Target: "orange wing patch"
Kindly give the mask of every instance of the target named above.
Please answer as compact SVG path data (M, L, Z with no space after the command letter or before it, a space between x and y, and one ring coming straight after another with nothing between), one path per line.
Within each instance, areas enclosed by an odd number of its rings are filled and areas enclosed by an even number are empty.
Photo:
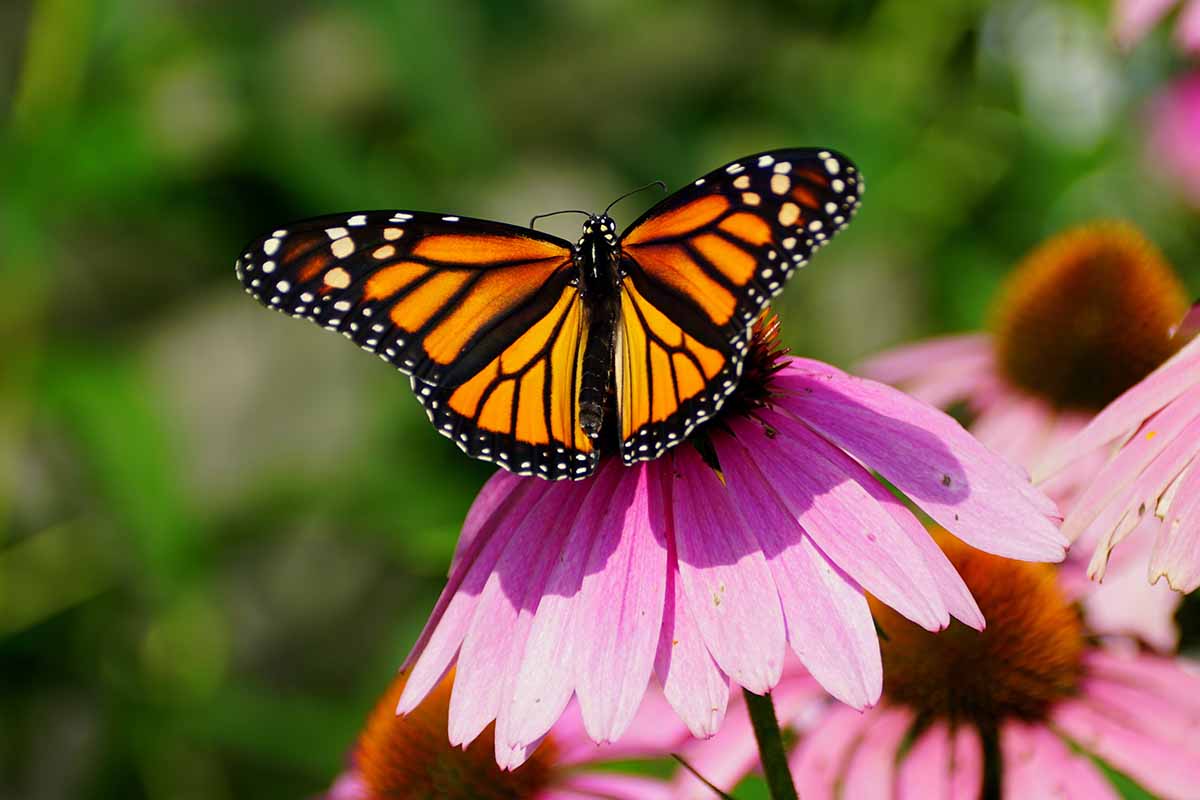
M628 234L622 242L627 246L634 246L655 240L685 235L711 223L729 208L729 201L720 195L707 195L673 210L664 213L644 222Z
M413 256L449 264L477 265L504 262L527 262L549 260L561 261L563 257L563 248L551 242L513 236L440 234L423 237L411 250Z
M707 314L719 325L724 325L733 315L737 300L731 291L709 275L696 263L681 245L651 245L639 247L637 255L638 263L647 271L681 294L690 297L703 306Z
M711 382L726 367L727 359L723 353L702 344L641 295L630 280L623 281L622 302L622 318L619 336L617 374L618 408L623 442L629 443L642 428L655 423L664 423L678 415L684 405L699 398Z
M556 445L586 454L593 450L592 442L578 426L575 410L579 369L578 364L586 331L583 324L582 302L576 290L568 285L552 309L475 375L452 392L447 401L451 410L484 431L512 437L524 444L541 446Z

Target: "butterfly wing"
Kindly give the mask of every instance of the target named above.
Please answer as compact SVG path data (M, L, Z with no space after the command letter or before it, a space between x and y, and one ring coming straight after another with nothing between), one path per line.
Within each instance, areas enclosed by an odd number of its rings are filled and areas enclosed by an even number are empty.
M411 376L414 390L437 428L471 456L493 461L520 472L561 478L595 466L595 454L574 418L575 375L586 327L572 280L572 246L559 238L500 223L414 212L378 211L323 217L294 224L253 242L238 260L235 271L248 292L265 305L341 333Z
M765 305L832 235L843 228L858 208L864 183L852 161L833 151L791 148L749 156L715 170L658 204L630 226L622 237L622 323L619 331L617 377L622 453L626 463L655 458L687 436L693 427L714 414L737 385L752 323Z

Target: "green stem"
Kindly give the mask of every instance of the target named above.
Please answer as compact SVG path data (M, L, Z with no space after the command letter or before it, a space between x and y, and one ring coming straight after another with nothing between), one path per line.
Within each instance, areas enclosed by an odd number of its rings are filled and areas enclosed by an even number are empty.
M798 800L798 796L789 768L783 746L782 737L771 695L759 695L743 690L744 695L758 746L762 767L772 800Z

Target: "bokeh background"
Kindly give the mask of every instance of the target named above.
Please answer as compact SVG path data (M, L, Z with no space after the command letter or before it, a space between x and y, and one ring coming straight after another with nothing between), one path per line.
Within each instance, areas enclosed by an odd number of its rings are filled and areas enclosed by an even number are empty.
M859 218L776 302L794 350L843 365L887 344L986 324L989 296L1012 265L1040 239L1073 222L1120 215L1143 227L1200 296L1200 226L1146 134L1151 98L1184 69L1164 28L1129 52L1112 44L1107 1L827 0L820 2L493 2L130 0L9 0L0 5L0 686L0 798L298 798L327 786L364 715L400 663L438 593L460 521L490 467L469 461L430 428L401 375L335 336L260 308L240 291L231 266L245 241L295 218L360 208L417 208L525 223L534 212L602 207L621 192L659 178L675 187L730 159L770 147L822 144L852 155L870 184ZM620 205L617 221L628 222L656 198L648 192ZM578 219L564 216L543 225L572 238Z

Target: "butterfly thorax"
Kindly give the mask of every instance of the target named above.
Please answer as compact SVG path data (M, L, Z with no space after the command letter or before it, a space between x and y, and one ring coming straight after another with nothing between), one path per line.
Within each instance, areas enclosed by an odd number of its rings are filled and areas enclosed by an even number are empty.
M599 437L604 421L604 411L611 383L616 330L620 311L619 274L619 248L614 221L605 214L588 218L576 247L574 259L579 273L577 279L586 317L588 334L583 356L578 398L579 425L593 441Z

